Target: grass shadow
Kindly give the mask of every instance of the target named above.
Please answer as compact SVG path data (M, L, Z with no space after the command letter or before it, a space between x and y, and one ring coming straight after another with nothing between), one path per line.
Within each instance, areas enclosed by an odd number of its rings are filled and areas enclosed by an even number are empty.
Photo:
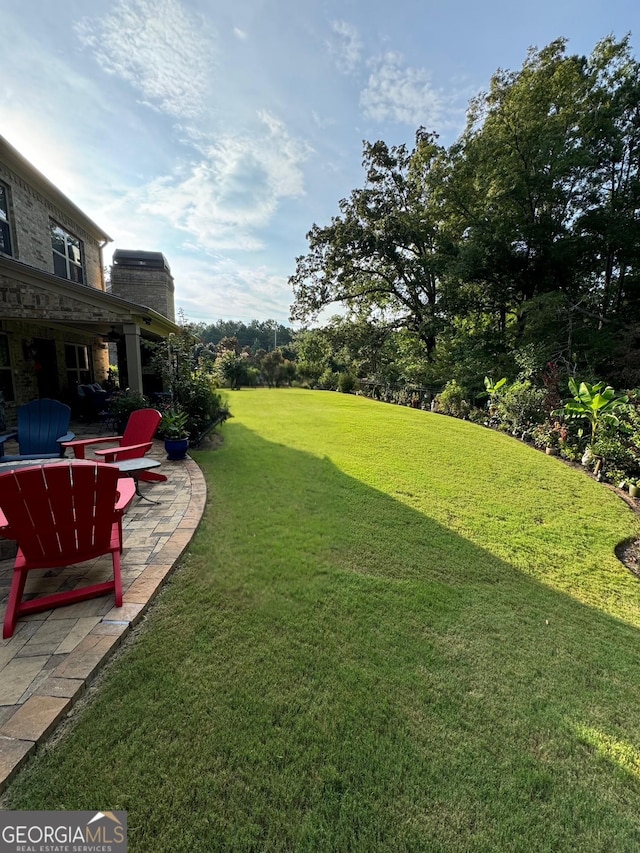
M634 850L639 848L640 746L637 686L640 681L637 628L550 587L406 503L343 473L331 460L267 440L235 420L225 426L225 444L214 452L193 453L208 478L209 496L205 517L182 570L161 598L139 640L111 675L65 741L41 756L9 789L12 808L85 808L88 802L129 810L131 850L330 851Z

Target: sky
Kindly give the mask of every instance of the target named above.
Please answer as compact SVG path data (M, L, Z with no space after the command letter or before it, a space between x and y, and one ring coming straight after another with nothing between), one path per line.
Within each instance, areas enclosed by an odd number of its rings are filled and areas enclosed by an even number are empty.
M630 33L633 52L638 57L640 5L632 0L539 0L534 4L509 0L151 0L0 0L3 68L0 78L0 133L112 238L103 255L107 266L115 249L160 251L167 257L175 282L176 307L189 322L211 324L220 319L243 321L274 319L288 326L293 293L288 280L308 246L306 236L313 224L326 225L339 213L338 202L363 184L363 140L413 147L418 126L439 134L439 143L450 146L463 130L469 99L487 88L496 69L520 70L530 47L542 48L560 36L568 40L568 52L589 55L598 41L611 33L618 39Z

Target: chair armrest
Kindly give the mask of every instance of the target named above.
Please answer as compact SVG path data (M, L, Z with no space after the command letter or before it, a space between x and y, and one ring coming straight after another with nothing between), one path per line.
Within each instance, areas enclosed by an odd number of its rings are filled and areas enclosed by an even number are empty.
M123 477L118 479L117 485L118 497L114 509L117 513L122 514L132 502L136 492L135 481L130 477Z
M110 442L118 442L122 439L122 435L118 436L99 437L88 439L80 439L72 441L66 441L62 442L62 446L66 448L69 447L73 449L75 457L79 459L85 459L85 449L88 445Z
M0 537L11 540L16 538L12 531L8 521L2 510L0 508Z
M140 451L139 456L141 457L152 448L152 441L140 444L124 446L95 451L95 456L103 457L103 461L108 462L116 462L119 454L126 452L136 451Z
M17 432L7 434L0 436L0 462L5 456L5 443L9 440L13 439L17 440L18 436Z
M67 443L75 439L75 433L71 432L67 432L66 434L56 439L56 441L60 444L67 442Z

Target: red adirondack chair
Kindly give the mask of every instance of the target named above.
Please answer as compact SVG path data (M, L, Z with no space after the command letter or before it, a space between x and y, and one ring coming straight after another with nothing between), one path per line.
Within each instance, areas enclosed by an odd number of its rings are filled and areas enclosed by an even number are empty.
M18 547L13 576L3 627L3 638L12 637L18 617L114 592L116 607L122 606L122 589L120 555L122 551L122 516L135 496L135 484L129 477L122 478L117 467L90 461L70 460L25 467L0 475L0 536L17 541ZM113 580L22 601L27 575L30 570L58 568L91 560L104 554L112 554Z
M162 417L159 411L151 408L134 410L130 415L123 436L106 436L62 442L64 447L72 448L76 459L84 459L87 446L111 442L117 442L118 446L94 451L95 455L102 461L113 462L142 457L149 451ZM140 480L147 481L166 481L167 476L151 471L143 471L138 475Z

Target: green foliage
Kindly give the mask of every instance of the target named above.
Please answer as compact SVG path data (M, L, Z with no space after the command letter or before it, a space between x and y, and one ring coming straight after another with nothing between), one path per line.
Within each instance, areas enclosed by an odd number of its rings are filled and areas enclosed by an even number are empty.
M179 386L179 393L176 398L176 402L187 415L187 421L186 428L192 440L196 440L223 412L227 411L226 401L223 395L216 387L214 377L210 374L200 370L195 370L192 375L190 383L184 383Z
M261 360L260 364L263 379L269 387L280 387L284 385L290 385L296 374L296 370L295 363L289 359L285 358L282 351L278 349L267 353Z
M469 414L470 406L465 397L464 389L458 384L456 380L450 380L446 385L442 392L437 396L437 407L439 412L459 418L464 418Z
M637 579L615 559L614 544L637 534L637 520L623 503L574 468L555 463L491 430L349 395L256 389L236 394L237 411L220 450L194 454L205 475L209 500L196 536L124 654L116 658L61 739L36 751L7 789L5 809L85 808L88 802L127 807L131 846L135 851L243 851L353 853L636 851L640 791L637 772L640 597Z
M146 396L138 392L127 389L126 390L114 392L109 403L109 409L120 426L124 427L129 416L132 412L136 410L150 407L150 402Z
M322 308L337 302L344 304L361 318L370 320L382 311L397 315L396 328L409 328L422 343L429 355L434 351L437 332L441 324L437 308L438 294L439 217L434 208L429 187L424 178L442 152L435 142L435 137L422 129L417 131L415 148L410 152L405 145L389 146L384 142L364 143L363 159L366 175L364 188L354 190L348 199L340 201L340 215L333 218L330 225L323 227L314 224L308 234L309 252L297 258L295 274L289 280L295 294L291 317L299 320L314 319Z
M493 379L487 376L484 377L484 382L486 393L489 397L489 412L492 416L496 414L497 409L496 409L501 390L505 387L507 381L506 376L494 383Z
M245 372L245 381L248 387L256 387L260 382L261 376L261 372L259 367L253 366L247 366Z
M188 438L187 424L188 418L187 412L183 410L178 406L172 406L162 411L162 419L159 426L158 434L165 439L175 439Z
M221 385L233 389L237 389L246 383L247 376L246 371L247 365L246 358L231 349L224 349L216 359L214 368L216 377Z
M563 412L566 418L587 420L591 430L591 443L595 441L599 426L604 422L619 424L618 415L627 408L628 398L625 394L617 396L615 390L602 381L594 385L583 381L578 385L572 377L569 381L569 389L574 398L564 404Z
M603 460L602 471L608 480L615 483L618 478L628 480L640 476L640 413L636 405L629 405L617 413L617 418L603 421L599 426L596 439L592 445L592 451L595 456Z
M308 253L297 259L292 314L297 319L312 317L332 302L341 302L359 323L386 318L388 332L411 335L422 347L424 363L412 359L404 366L380 363L381 348L373 346L362 363L368 377L438 385L453 377L476 397L474 379L490 371L534 380L551 360L562 365L565 375L590 368L609 382L640 375L635 339L640 325L640 300L636 294L640 265L637 236L640 131L636 109L640 98L640 64L631 52L629 38L605 37L588 57L568 54L566 39L557 39L541 49L531 49L518 71L498 69L483 92L470 102L466 129L448 150L436 145L434 137L419 128L413 150L379 141L363 143L364 183L340 203L340 214L325 226L314 224L308 234ZM621 332L626 326L632 333L628 342Z
M513 432L522 433L530 430L533 426L542 422L545 415L543 407L545 392L536 386L528 379L516 381L503 389L496 407L498 416L504 425Z
M485 376L484 380L484 384L486 389L487 394L491 397L499 393L500 390L506 385L507 381L506 377L501 378L501 379L494 383L493 379L489 377Z
M356 378L351 373L343 372L338 375L338 381L337 390L343 393L352 393L356 386Z
M567 434L566 430L559 421L546 421L535 425L531 431L531 437L535 446L541 448L557 448L566 441Z
M318 380L318 387L324 390L337 390L339 378L339 374L328 367L322 373Z
M483 425L487 425L487 414L486 410L475 407L472 407L468 413L467 418L470 422Z
M151 353L151 363L155 370L163 377L164 385L171 393L173 406L187 414L186 430L192 440L196 440L218 417L226 405L222 395L217 388L215 377L210 370L210 358L203 352L194 326L183 326L179 333L153 344L146 344Z

